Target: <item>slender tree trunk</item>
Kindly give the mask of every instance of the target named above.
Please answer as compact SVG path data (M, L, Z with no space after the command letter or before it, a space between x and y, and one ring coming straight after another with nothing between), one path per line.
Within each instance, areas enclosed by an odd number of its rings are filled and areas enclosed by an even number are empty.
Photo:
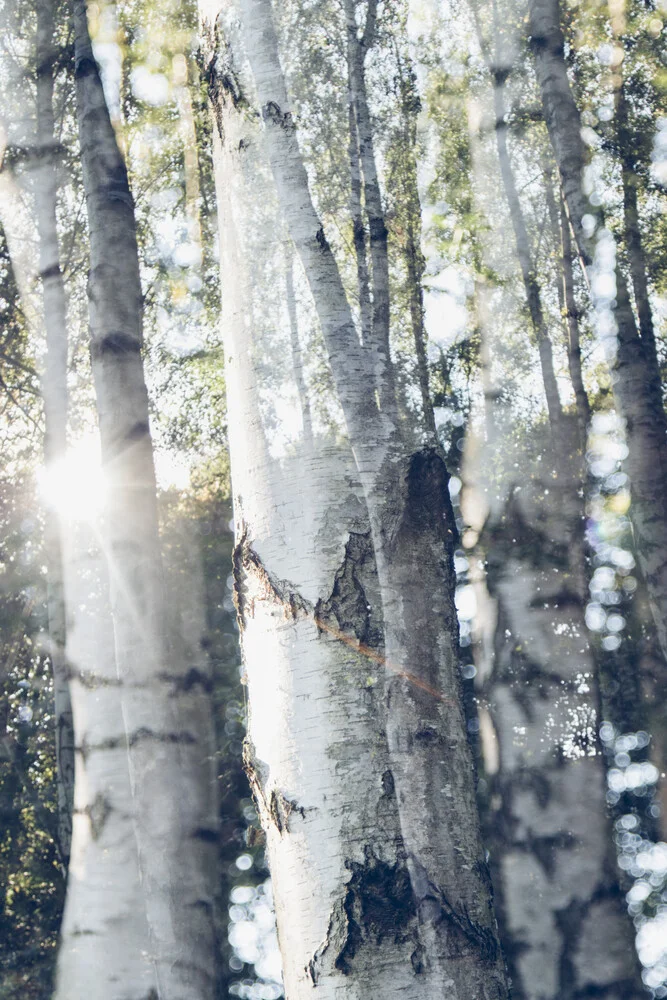
M617 407L625 422L629 451L626 467L631 481L632 499L630 513L633 524L639 565L646 582L653 615L663 653L667 655L667 422L663 405L660 375L654 360L654 345L638 333L626 282L621 269L616 267L617 302L614 314L618 330L617 354L612 366L612 384ZM569 84L564 54L564 41L559 19L558 0L532 0L530 11L531 40L547 126L558 165L567 213L586 275L593 260L593 244L586 232L584 216L594 214L583 193L582 182L585 159L580 118Z
M563 305L567 327L568 366L575 397L582 451L585 447L591 411L588 396L583 382L579 330L579 312L576 302L574 288L573 259L569 223L562 196L560 199L559 226L561 241L562 290Z
M77 110L91 255L89 289L91 355L99 418L103 467L109 484L105 528L105 554L108 559L118 687L91 679L101 704L108 693L119 694L128 753L131 797L105 799L87 817L93 838L101 838L120 811L130 816L136 839L140 880L150 940L148 952L138 940L133 958L146 970L140 980L117 983L110 996L146 1000L146 980L157 1000L210 1000L217 979L214 907L216 888L217 823L214 792L213 741L208 672L199 662L199 654L171 641L164 599L158 535L156 493L146 391L142 363L142 303L133 206L126 169L115 138L89 36L84 0L75 0L74 9ZM85 745L77 733L86 772L120 749L119 735L107 740L105 731L94 731ZM61 965L58 998L88 995L77 977L79 965ZM98 945L115 947L118 928L103 921ZM98 894L95 907L103 913L114 884L109 882ZM70 921L84 928L92 915L71 912ZM119 865L129 845L118 841ZM84 897L75 884L71 900ZM87 868L76 878L86 884Z
M369 0L365 30L360 39L357 25L355 0L344 0L344 5L347 33L347 52L349 85L355 117L359 156L363 180L364 205L368 224L370 256L372 275L372 335L370 343L373 352L382 408L392 417L395 410L395 392L393 381L389 341L390 309L388 238L374 148L373 131L367 96L365 72L365 59L374 39L377 0Z
M40 0L37 6L36 65L37 129L35 152L36 165L33 170L37 226L39 238L39 268L42 281L47 353L42 382L45 418L44 454L47 470L65 457L67 438L67 314L64 281L61 270L56 212L58 187L56 145L53 106L53 72L55 56L53 8L49 0ZM66 618L59 511L51 509L46 524L48 612L51 663L53 668L59 832L61 850L66 861L70 851L74 782L74 735L66 656Z
M575 402L579 432L579 447L581 452L585 452L590 418L590 404L583 381L579 329L579 311L576 304L570 229L562 194L559 188L559 207L556 203L553 187L553 172L549 167L545 172L545 187L548 209L554 240L560 248L560 273L557 287L560 312L565 324L569 374L575 396Z
M562 420L562 410L553 365L552 347L542 307L541 296L524 217L516 186L507 140L508 127L506 122L505 83L510 71L502 65L496 52L496 64L492 68L496 138L502 181L508 204L530 317L538 348L548 412L551 426L556 429Z
M659 365L656 350L655 333L648 286L646 262L642 240L638 206L637 189L639 181L633 164L632 153L633 138L630 131L628 118L629 114L625 83L622 79L615 92L617 142L619 159L621 163L624 216L624 240L628 254L632 284L639 323L639 331L648 363L659 371Z
M250 698L248 769L267 835L288 998L327 996L473 997L488 1000L507 997L476 813L472 764L462 712L453 590L453 522L444 463L433 448L406 455L388 413L368 391L369 372L336 265L311 199L280 64L270 1L244 0L240 5L243 34L264 124L263 136L280 204L313 295L363 494L346 485L334 452L319 456L323 465L297 469L287 492L301 488L300 505L309 515L295 524L281 512L299 555L272 528L262 477L279 473L257 468L252 453L232 459L237 526L236 585ZM236 159L235 175L244 173L238 156L257 144L240 142L229 123L235 101L223 85L230 73L219 52L212 62L212 95L229 163ZM267 643L275 652L270 679L264 666ZM218 152L219 197L228 184ZM237 428L243 419L244 399L235 399L235 408ZM235 347L236 358L248 357L242 342ZM285 486L274 479L274 490L285 497Z
M359 150L359 141L351 77L351 68L348 60L348 107L349 135L348 154L350 169L350 213L352 220L354 249L355 253L362 339L363 345L370 345L372 338L372 314L366 241L366 231L363 218L360 157Z
M402 185L403 210L405 214L405 229L403 249L407 273L410 316L417 363L417 372L422 405L423 421L430 441L437 445L438 439L430 390L426 332L424 318L423 280L426 262L421 247L421 205L417 177L416 144L416 116L419 104L412 77L412 70L409 62L405 65L397 51L397 58L402 96L401 112L404 149L402 153L403 161L400 166Z

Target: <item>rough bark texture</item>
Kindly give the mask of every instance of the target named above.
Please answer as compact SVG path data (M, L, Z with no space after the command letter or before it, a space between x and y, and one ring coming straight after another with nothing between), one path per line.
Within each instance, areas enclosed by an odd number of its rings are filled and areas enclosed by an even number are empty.
M191 649L183 636L171 643L165 606L157 524L156 490L148 418L148 401L142 366L142 305L133 206L125 166L115 139L89 37L84 1L74 5L77 105L83 176L89 224L91 263L89 282L91 355L99 418L103 464L109 491L104 532L105 554L108 558L118 691L122 712L124 743L116 733L110 742L94 730L89 748L82 747L85 767L106 766L106 753L128 752L129 784L119 793L118 809L131 818L122 835L134 829L144 912L151 940L148 949L138 940L131 958L144 970L141 980L117 983L109 997L168 1000L208 1000L216 987L215 903L217 827L214 790L213 736L207 671L199 663L200 651ZM90 995L77 977L82 968L75 962L59 967L59 998ZM94 915L76 912L74 900L85 898L86 887L71 886L70 922L81 927ZM118 925L100 918L99 947L115 947ZM103 915L108 894L117 891L110 881L97 893L96 906ZM117 866L132 846L117 838ZM114 685L98 686L99 703L111 690L116 698ZM89 870L86 866L77 876L85 883Z
M632 503L630 510L639 565L646 582L654 620L663 655L667 655L667 420L664 410L659 372L655 363L655 349L650 337L637 330L627 285L621 269L616 267L617 294L614 314L618 330L618 347L611 373L615 402L625 422L629 455L625 465L631 481ZM583 266L587 271L593 261L593 250L583 222L586 213L593 214L582 191L582 177L585 160L580 117L568 82L562 30L560 26L558 0L532 0L530 11L530 29L546 122L558 165L568 216Z
M586 635L581 575L574 564L581 526L576 479L540 482L535 469L529 483L512 490L502 513L486 528L482 544L488 560L487 581L495 605L485 624L495 637L487 636L487 648L493 648L492 672L485 682L484 699L489 704L497 741L497 763L489 768L491 812L488 818L493 877L499 896L503 945L508 959L514 1000L558 1000L588 997L641 998L643 991L633 944L633 932L619 884L606 805L606 772L597 737L599 722L596 668Z
M406 454L386 410L379 410L367 386L370 375L336 265L312 203L281 70L270 2L245 0L240 5L243 34L264 125L263 138L280 207L309 282L354 457L354 469L341 446L318 442L317 448L269 465L262 459L257 410L247 389L257 377L242 318L244 298L234 287L238 257L248 258L248 228L243 219L244 187L253 180L252 197L267 201L250 163L262 147L242 106L228 48L219 45L210 62L211 96L218 128L217 187L220 204L224 324L230 340L227 349L236 530L236 591L249 689L249 772L267 836L288 997L376 995L492 999L508 997L475 806L473 767L461 708L452 571L453 525L444 464L435 449Z
M53 111L54 63L57 52L54 42L54 17L50 0L41 0L37 6L36 55L37 131L33 177L39 245L39 265L43 294L43 310L47 349L42 381L45 423L44 458L47 469L64 458L67 441L67 312L64 281L61 269L56 213L58 188L56 143ZM66 642L66 618L59 513L53 508L48 514L45 531L46 535L49 640L49 653L53 669L59 830L60 847L66 864L70 853L74 783L74 731L65 652Z

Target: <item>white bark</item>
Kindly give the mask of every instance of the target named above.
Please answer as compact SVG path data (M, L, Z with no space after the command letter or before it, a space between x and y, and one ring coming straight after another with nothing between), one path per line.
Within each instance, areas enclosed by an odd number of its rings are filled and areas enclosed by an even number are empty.
M405 455L396 430L368 391L368 372L335 262L311 200L279 61L270 5L262 0L241 3L243 33L265 126L263 135L278 201L310 285L355 461L353 471L343 449L321 440L288 459L265 461L254 384L257 378L246 317L252 282L240 264L259 244L278 254L274 236L253 232L257 217L243 211L250 198L264 206L273 193L261 165L261 142L247 106L252 95L233 66L227 45L213 52L209 68L210 93L217 125L216 172L221 224L223 303L237 545L235 553L236 590L249 691L249 773L267 835L288 998L311 996L314 985L323 996L507 997L474 801L472 765L462 716L456 655L457 628L452 599L451 520L443 462L433 449ZM217 37L231 39L228 25L220 18Z
M47 350L42 382L45 424L44 454L47 470L64 457L67 443L67 412L68 402L67 379L67 310L64 280L61 270L56 211L58 188L53 101L55 48L53 10L50 0L40 0L37 10L36 64L37 68L37 130L34 154L36 161L32 171L39 242L39 266L43 292L43 311ZM69 857L71 836L74 783L74 734L66 655L66 608L63 575L61 535L58 511L52 508L47 517L46 536L49 638L54 684L54 693L59 839L66 863Z
M77 738L75 802L71 861L58 960L56 1000L70 1000L72 996L93 997L97 1000L145 1000L159 996L155 991L156 974L143 897L135 828L136 818L131 783L129 753L121 701L121 683L116 666L105 562L98 543L99 528L70 524L66 528L66 580L71 611L67 647Z
M85 2L78 0L74 7L78 122L90 237L91 267L89 286L91 353L99 419L103 464L109 491L103 538L109 573L118 688L101 682L94 684L100 704L112 693L111 712L119 694L123 724L123 741L129 756L129 785L118 789L117 809L130 817L136 838L140 882L150 940L151 993L146 994L144 978L118 983L124 998L168 1000L209 1000L216 981L214 899L216 894L217 822L214 791L213 738L207 667L182 635L172 642L163 591L152 450L148 421L148 402L142 367L142 305L133 206L124 163L116 143L88 33ZM123 928L104 920L105 907L113 905L114 884L106 882L98 891L95 904L110 948L115 949ZM71 978L79 971L75 961L59 968L59 997L83 995ZM71 923L78 926L90 918L78 910L86 896L82 892L68 901ZM116 733L109 748L102 733L94 730L91 738L104 749L121 749L121 735ZM130 948L130 964L143 961L144 941L138 939ZM126 842L128 859L135 847ZM128 838L130 825L124 826L122 836ZM77 742L82 737L77 716Z

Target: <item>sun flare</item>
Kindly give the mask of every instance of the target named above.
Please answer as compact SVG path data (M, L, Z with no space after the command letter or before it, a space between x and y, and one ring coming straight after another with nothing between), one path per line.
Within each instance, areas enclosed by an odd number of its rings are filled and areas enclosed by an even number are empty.
M91 520L98 516L104 508L107 499L108 485L101 465L99 439L92 434L81 439L68 449L64 457L47 466L43 466L38 472L39 490L45 502L62 516L75 520Z

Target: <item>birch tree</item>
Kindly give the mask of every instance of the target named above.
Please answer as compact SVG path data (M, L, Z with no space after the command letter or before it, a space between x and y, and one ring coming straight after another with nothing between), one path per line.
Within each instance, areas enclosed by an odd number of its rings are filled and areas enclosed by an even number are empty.
M101 663L77 676L75 691L83 710L92 689L97 711L77 711L77 826L73 851L80 862L71 872L65 920L65 946L60 960L57 997L89 994L97 963L120 950L124 958L114 976L110 973L92 991L99 997L209 998L217 981L214 913L217 829L213 788L213 745L209 698L210 677L187 641L171 642L163 585L158 532L155 478L142 359L142 301L133 204L125 166L112 126L89 36L85 3L79 0L73 5L78 124L90 240L89 296L92 369L95 381L103 467L109 484L103 543L108 570L113 626L114 665ZM103 844L113 845L112 857L123 869L123 883L108 878L108 861L97 852ZM115 915L139 930L123 946L115 928ZM76 940L83 935L90 943L84 959Z
M359 991L408 996L503 997L507 995L475 805L473 771L461 705L451 559L454 528L443 459L434 447L408 453L357 333L335 259L313 205L280 64L271 4L254 1L240 5L242 43L252 72L245 71L232 16L208 10L208 85L217 132L215 155L221 231L224 328L226 332L232 466L237 542L234 558L237 602L249 691L248 773L267 835L287 996L356 995ZM342 443L306 441L291 458L266 460L251 329L245 320L256 252L268 235L247 212L250 196L255 204L279 206L314 302L353 460ZM263 124L261 138L254 120L258 106Z

